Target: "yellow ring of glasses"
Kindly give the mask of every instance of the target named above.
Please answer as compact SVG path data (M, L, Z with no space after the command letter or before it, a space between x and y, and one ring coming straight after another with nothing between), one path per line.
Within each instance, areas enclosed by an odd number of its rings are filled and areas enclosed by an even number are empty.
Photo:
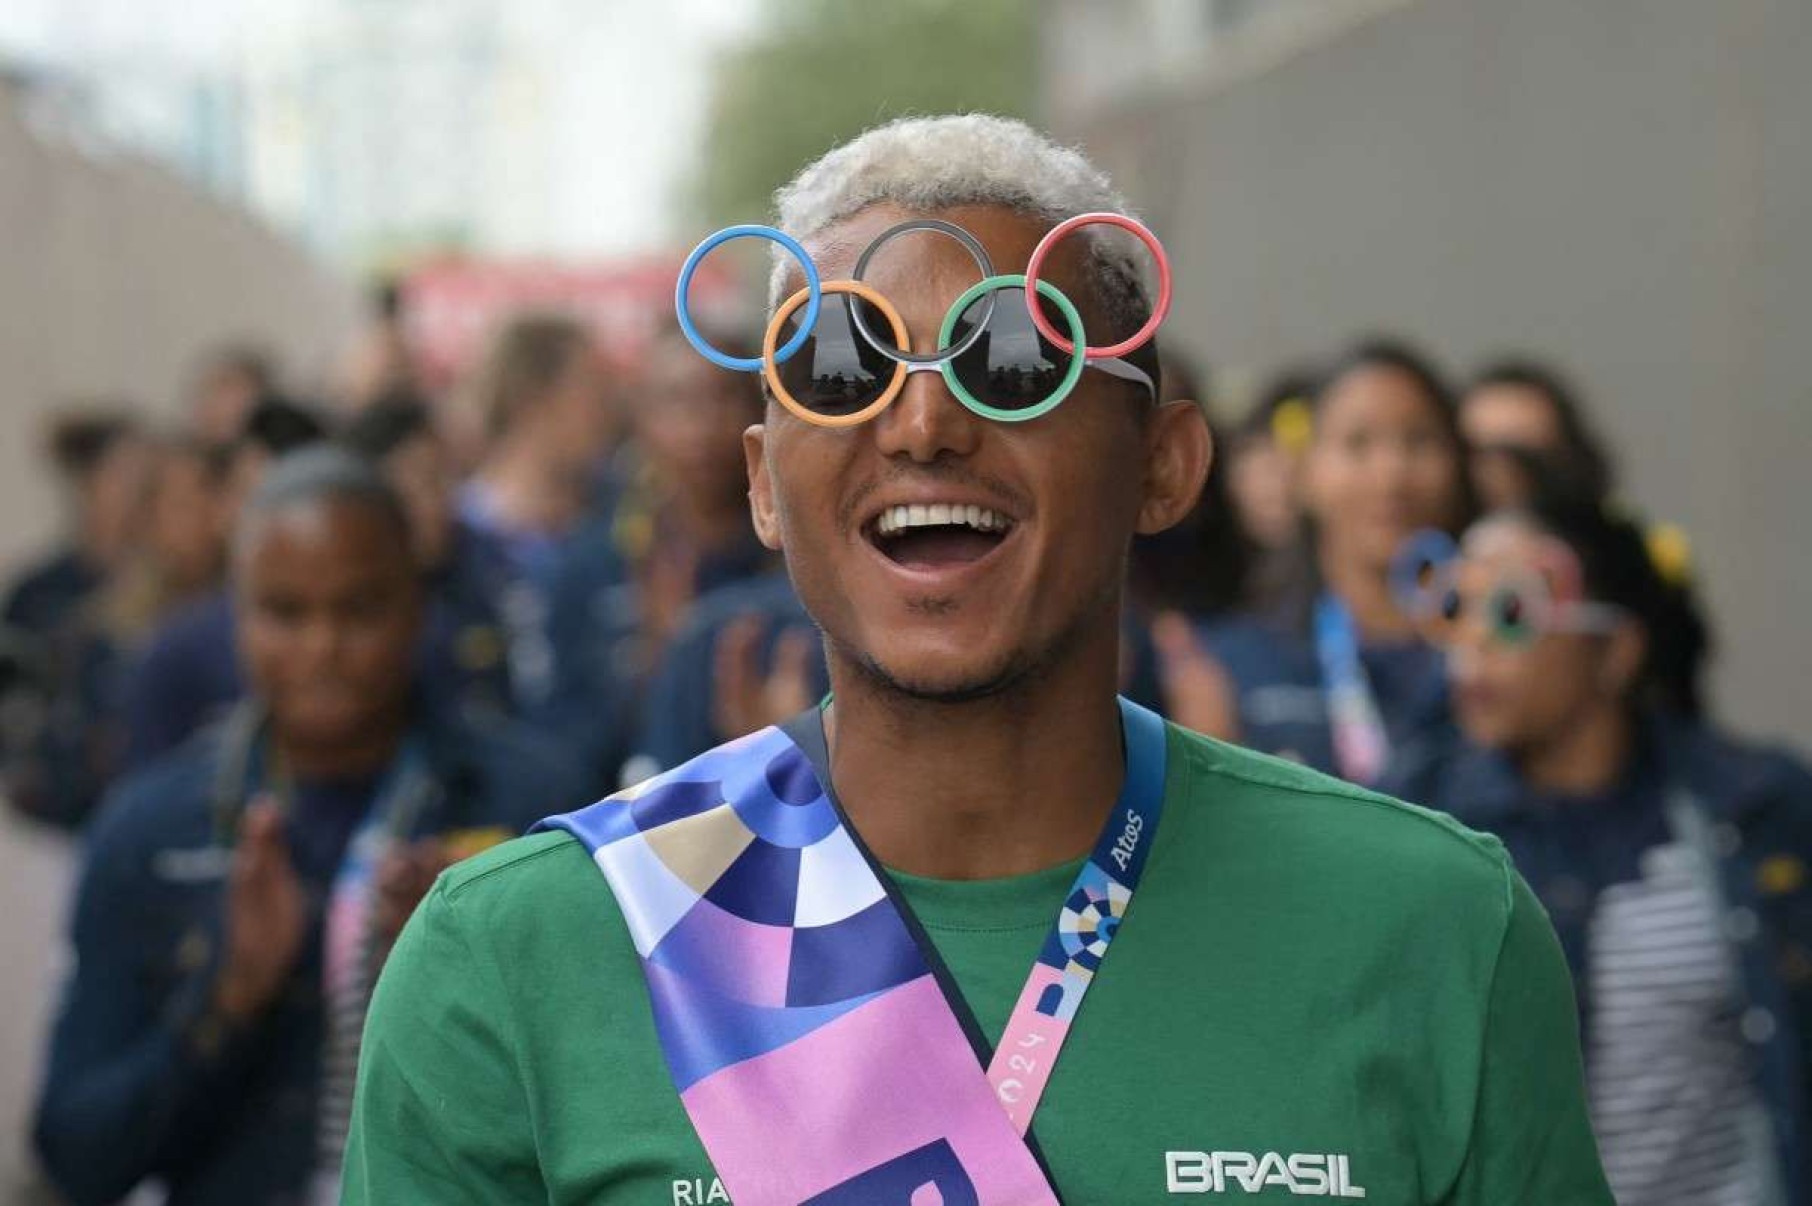
M793 398L780 380L775 357L780 332L787 318L810 299L810 289L801 289L785 301L776 311L765 332L762 355L762 369L769 388L776 400L799 419L815 426L833 428L851 427L865 422L885 409L903 389L908 372L907 364L895 361L893 376L876 400L859 411L840 416L831 416L811 410ZM875 307L889 323L896 347L907 347L909 338L903 319L884 296L861 282L850 280L822 282L821 292L825 294L841 293L853 295Z

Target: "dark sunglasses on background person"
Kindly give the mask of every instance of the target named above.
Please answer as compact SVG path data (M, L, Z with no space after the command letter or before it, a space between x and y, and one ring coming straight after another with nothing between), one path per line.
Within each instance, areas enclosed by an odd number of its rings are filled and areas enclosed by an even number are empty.
M1391 583L1399 606L1431 645L1452 645L1466 620L1476 615L1490 641L1506 648L1526 647L1548 633L1609 634L1629 618L1624 608L1583 598L1582 571L1572 550L1557 540L1542 539L1540 557L1525 566L1497 565L1467 554L1443 531L1423 531L1409 538L1392 562Z

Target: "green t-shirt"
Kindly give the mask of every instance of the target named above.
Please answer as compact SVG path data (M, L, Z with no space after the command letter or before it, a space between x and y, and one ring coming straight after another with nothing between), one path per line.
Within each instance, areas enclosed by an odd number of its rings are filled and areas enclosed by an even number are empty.
M1033 1126L1059 1191L1068 1203L1147 1203L1194 1195L1258 1202L1341 1196L1383 1204L1594 1206L1611 1203L1587 1120L1571 986L1548 920L1498 844L1450 820L1291 765L1171 728L1164 811L1135 900L1056 1067ZM606 881L576 839L554 832L507 844L450 870L408 924L379 982L367 1028L344 1185L349 1203L616 1203L675 1206L728 1201L667 1077L637 956ZM991 1041L998 1036L1075 872L1075 864L1010 879L964 883L895 876Z

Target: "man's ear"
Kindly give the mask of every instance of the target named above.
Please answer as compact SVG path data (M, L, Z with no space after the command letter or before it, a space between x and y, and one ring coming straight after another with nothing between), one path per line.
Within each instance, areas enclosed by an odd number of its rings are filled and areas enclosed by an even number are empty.
M1180 522L1195 507L1208 473L1214 451L1212 438L1202 408L1192 400L1177 400L1157 406L1146 431L1145 491L1135 530L1140 534L1151 534L1163 531Z
M770 550L781 550L780 528L765 453L765 425L756 423L742 433L749 484L749 496L753 526L761 543Z

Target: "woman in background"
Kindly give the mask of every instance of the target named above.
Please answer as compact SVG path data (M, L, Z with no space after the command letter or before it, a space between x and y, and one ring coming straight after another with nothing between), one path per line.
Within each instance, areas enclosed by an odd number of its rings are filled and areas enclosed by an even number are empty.
M1488 510L1524 504L1532 488L1526 466L1532 460L1540 464L1545 477L1552 477L1578 496L1602 500L1609 497L1615 486L1615 465L1587 415L1581 396L1559 370L1535 360L1518 358L1495 361L1475 375L1465 392L1459 415L1481 501Z
M148 492L144 498L143 534L98 602L108 629L127 644L141 644L166 617L188 604L210 595L220 586L225 556L225 527L229 517L222 515L223 458L189 437L175 437L157 444Z
M1421 641L1409 616L1399 608L1390 583L1392 562L1411 535L1428 528L1459 532L1475 509L1452 397L1431 364L1403 344L1373 340L1340 356L1310 399L1312 426L1302 465L1303 518L1296 572L1265 610L1199 628L1198 662L1218 668L1225 682L1221 707L1210 706L1212 692L1199 692L1202 702L1173 716L1180 722L1368 784L1377 781L1393 749L1440 725L1445 715L1445 689L1438 655ZM1180 634L1166 633L1162 645L1180 644Z
M86 596L66 598L35 642L35 662L43 669L39 692L28 700L8 690L4 736L0 740L0 785L14 807L36 819L71 829L81 826L124 761L126 734L124 691L129 669L162 622L185 605L207 596L218 584L224 554L218 506L219 460L193 439L179 438L156 441L133 437L142 464L133 480L136 489L113 500L131 521L119 520L128 536Z
M49 435L47 453L67 496L66 530L59 548L23 572L9 588L0 611L0 625L34 637L49 635L100 588L131 552L140 527L143 496L150 467L149 445L124 406L115 409L77 410L58 417Z
M1237 504L1243 527L1252 545L1268 554L1284 553L1296 545L1301 517L1299 481L1302 457L1312 436L1312 398L1318 382L1314 373L1298 366L1276 374L1259 395L1257 402L1235 430L1226 455L1230 493Z
M705 740L679 761L717 742L706 737L714 726L712 645L689 620L696 607L726 623L750 607L780 606L767 620L791 619L785 582L745 591L778 569L775 557L756 538L750 517L744 431L762 419L763 398L755 376L722 369L700 358L674 327L658 334L648 349L643 378L625 400L634 460L632 468L619 459L619 491L610 512L580 530L573 539L578 552L553 583L549 629L561 654L546 704L527 713L537 727L578 751L601 793L615 789L627 760L638 768L664 764L669 752ZM755 354L759 347L746 331L711 331L706 337L733 354ZM640 737L651 724L666 734L650 745ZM728 610L719 597L736 600L736 610Z
M1740 745L1701 720L1699 676L1709 640L1683 580L1668 581L1634 523L1607 515L1595 499L1538 493L1528 508L1488 517L1469 532L1430 609L1448 656L1459 734L1392 769L1387 788L1499 836L1545 905L1571 964L1581 1007L1590 1098L1604 1162L1618 1201L1628 1206L1745 1206L1806 1201L1806 1039L1812 1011L1812 773L1786 755Z
M613 403L608 376L587 328L567 316L522 314L494 334L483 360L467 381L463 397L469 410L484 417L490 444L474 475L460 486L456 506L494 608L502 618L509 680L518 707L525 712L548 705L562 664L575 654L563 645L552 616L559 581L573 562L588 563L602 555L587 533L610 518L615 500L602 472L619 439L620 417Z

